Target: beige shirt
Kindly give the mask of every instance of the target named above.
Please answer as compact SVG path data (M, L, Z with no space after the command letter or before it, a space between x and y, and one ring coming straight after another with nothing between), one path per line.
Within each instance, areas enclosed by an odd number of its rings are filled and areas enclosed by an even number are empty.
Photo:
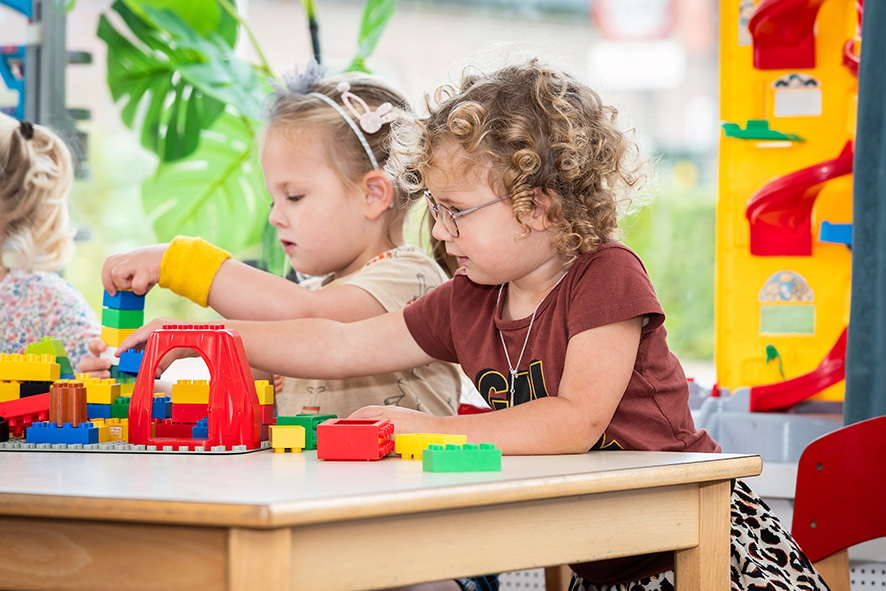
M396 405L437 415L451 415L456 413L462 389L467 386L458 365L436 361L409 371L354 378L330 380L310 380L285 377L277 379L276 416L289 416L302 413L317 414L334 414L345 418L357 409L370 405ZM412 246L402 246L382 254L351 275L339 278L329 277L309 279L300 285L316 291L334 285L352 285L367 291L388 311L405 307L446 280L446 275L435 261L419 249ZM384 347L384 343L377 343L378 348Z

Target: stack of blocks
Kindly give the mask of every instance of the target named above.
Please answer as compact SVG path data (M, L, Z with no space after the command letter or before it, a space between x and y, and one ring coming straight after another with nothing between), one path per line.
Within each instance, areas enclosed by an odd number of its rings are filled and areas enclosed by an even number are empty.
M103 356L111 360L111 377L121 382L133 382L141 361L141 354L132 350L124 351L118 360L113 354L123 341L144 323L144 296L137 295L130 291L119 291L111 297L106 290L103 297L102 324L101 338L108 346L108 350Z
M274 385L267 380L257 380L255 383L256 392L260 406L261 414L261 419L262 440L270 440L270 427L275 424L274 411L275 394Z

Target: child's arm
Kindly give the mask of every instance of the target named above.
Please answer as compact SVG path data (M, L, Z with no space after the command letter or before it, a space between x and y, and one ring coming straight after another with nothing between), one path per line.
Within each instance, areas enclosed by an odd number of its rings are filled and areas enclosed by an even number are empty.
M183 239L200 245L187 251L174 242L172 248L178 248L167 261L167 266L176 267L174 274L167 268L165 273L208 285L197 286L203 297L198 301L188 293L180 293L173 284L172 289L202 305L208 305L225 318L252 320L277 320L299 318L327 318L343 322L352 322L385 313L385 309L373 296L359 287L348 285L335 286L316 292L308 290L290 281L226 257L227 253L207 243L190 239ZM103 287L113 295L119 289L132 290L138 294L144 294L159 283L164 286L176 280L168 277L161 284L161 264L171 244L158 244L111 256L105 262L102 272ZM206 277L195 279L193 270L199 268L211 268ZM204 265L199 257L206 253L214 260L214 265Z
M391 420L397 433L421 432L463 434L473 443L495 443L505 454L518 455L573 453L584 453L597 442L612 418L631 377L638 350L643 318L638 317L578 333L569 341L558 396L546 397L503 410L475 415L436 417L395 407L372 406L357 411L351 418L379 418Z

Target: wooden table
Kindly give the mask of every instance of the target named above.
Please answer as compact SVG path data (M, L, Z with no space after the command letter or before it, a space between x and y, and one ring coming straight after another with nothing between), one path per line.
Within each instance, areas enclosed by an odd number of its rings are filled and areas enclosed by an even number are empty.
M424 473L420 462L390 457L378 462L318 462L315 452L278 454L268 451L239 455L110 454L0 451L0 589L177 590L366 589L675 549L678 590L729 590L729 479L760 474L762 464L759 456L617 451L563 456L504 457L502 472L470 473Z

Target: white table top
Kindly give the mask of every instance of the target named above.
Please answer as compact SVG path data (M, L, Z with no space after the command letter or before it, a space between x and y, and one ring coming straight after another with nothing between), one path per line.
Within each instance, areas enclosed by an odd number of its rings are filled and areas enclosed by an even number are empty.
M760 472L760 457L740 454L702 454L667 452L594 452L572 455L503 457L502 472L423 473L421 461L389 457L377 462L334 462L317 460L315 450L298 453L276 453L268 451L237 455L114 454L38 452L0 452L0 514L194 523L269 527L476 505L512 500L527 500L747 476Z

